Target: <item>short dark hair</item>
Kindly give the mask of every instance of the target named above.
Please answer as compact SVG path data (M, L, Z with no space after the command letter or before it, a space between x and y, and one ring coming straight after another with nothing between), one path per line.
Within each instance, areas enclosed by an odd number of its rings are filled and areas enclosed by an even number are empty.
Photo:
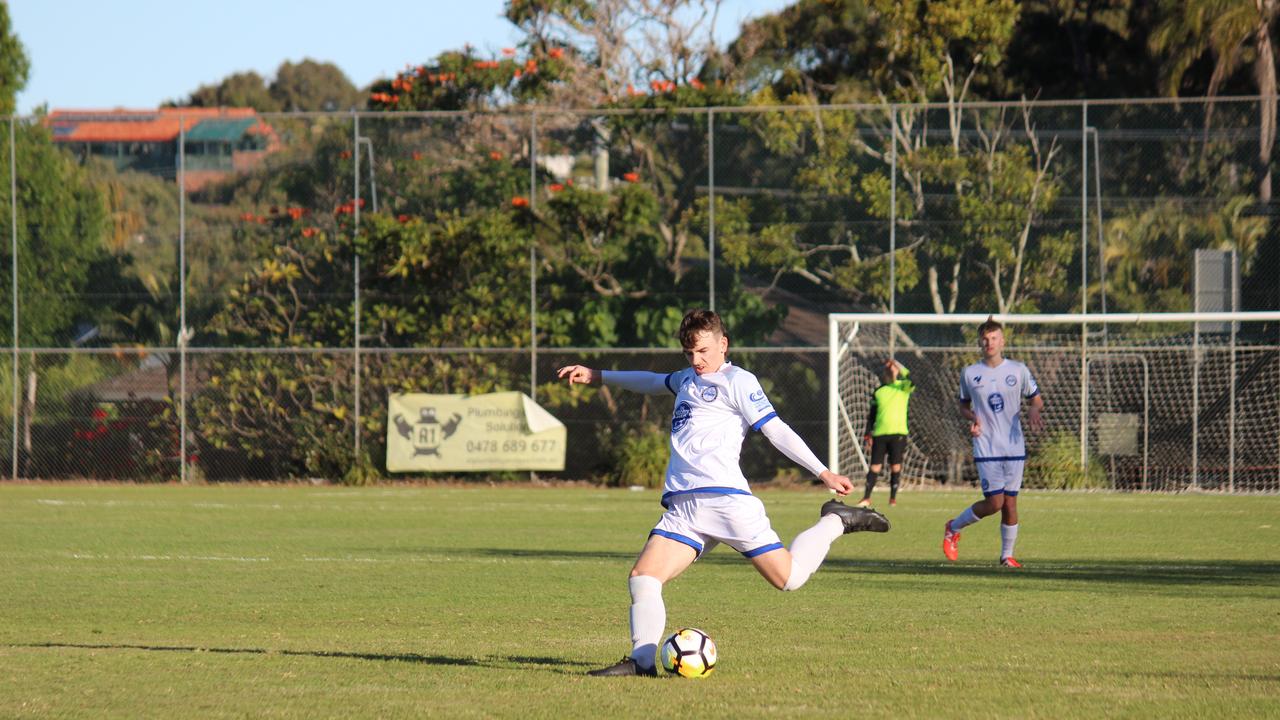
M692 348L696 342L697 335L703 332L708 331L722 335L727 335L721 317L714 311L700 308L688 311L683 318L681 322L678 335L682 348Z
M995 320L993 316L989 315L986 321L981 324L978 328L978 335L980 338L991 332L998 331L1003 331L1003 327L1001 323Z

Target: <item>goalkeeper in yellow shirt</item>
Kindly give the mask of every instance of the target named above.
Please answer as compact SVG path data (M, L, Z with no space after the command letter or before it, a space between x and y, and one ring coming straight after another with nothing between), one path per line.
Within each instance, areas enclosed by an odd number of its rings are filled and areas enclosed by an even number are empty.
M903 459L905 454L908 432L908 403L915 386L909 378L909 369L892 359L885 361L880 377L881 384L872 395L863 441L869 446L870 460L863 497L857 506L868 508L871 504L871 495L882 469L887 454L890 465L890 506L896 505L896 497L899 487Z

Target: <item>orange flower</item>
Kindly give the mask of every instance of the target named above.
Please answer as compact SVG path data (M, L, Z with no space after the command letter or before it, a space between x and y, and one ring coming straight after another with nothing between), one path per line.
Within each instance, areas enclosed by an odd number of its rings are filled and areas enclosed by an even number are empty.
M559 183L553 183L548 186L549 191L554 193L556 192L560 192L564 190L564 185Z
M501 152L495 150L489 153L489 159L496 161L502 160L503 156Z
M255 222L256 218L255 214L251 212L245 212L240 215L240 220L246 222Z
M352 157L352 154L350 150L344 150L339 153L339 159L348 159Z
M517 196L511 199L511 205L516 208L524 208L529 206L529 200L522 196Z
M410 221L410 216L406 214L401 214L397 216L398 222L402 223L406 223Z
M303 208L299 207L291 207L286 210L288 214L293 220L297 220L301 218L305 212Z
M502 48L502 54L507 57L511 57L515 56L516 52L514 48Z
M702 90L705 88L705 84L697 78L694 78L689 81L689 83L692 87L698 90Z
M534 59L529 59L526 63L524 67L525 72L532 73L537 72L537 63Z
M636 90L632 84L627 84L627 92L628 96L632 96L632 97L642 94Z
M559 47L550 49L548 53L549 57L555 59L559 59L563 57L564 53L564 49Z
M307 238L313 237L318 232L317 228L311 227L307 227L302 230L302 235Z
M628 172L623 174L622 178L627 182L634 183L639 181L639 177L638 173L634 172Z
M422 160L424 156L422 152L418 151L414 151L411 155L412 159L416 161Z
M515 69L513 73L513 77L516 79L520 79L523 73L519 68Z

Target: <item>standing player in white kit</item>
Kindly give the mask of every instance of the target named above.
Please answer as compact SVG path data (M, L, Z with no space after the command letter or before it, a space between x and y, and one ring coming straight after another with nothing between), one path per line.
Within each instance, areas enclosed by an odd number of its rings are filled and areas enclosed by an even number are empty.
M1002 545L1000 565L1010 568L1021 568L1013 553L1018 531L1017 497L1021 487L1026 454L1021 418L1022 400L1027 400L1028 425L1037 432L1044 426L1040 414L1044 402L1037 385L1025 364L1003 358L1004 339L1002 325L990 317L978 329L982 360L962 370L959 393L959 412L969 423L975 461L984 497L946 523L942 547L945 557L951 561L956 561L961 529L989 515L1000 512Z
M683 317L678 336L691 367L667 374L638 371L599 371L580 365L563 366L557 375L571 384L608 384L647 394L671 393L675 400L662 505L667 509L653 530L629 574L632 652L616 664L588 673L597 676L656 675L656 653L666 625L662 587L721 541L749 558L763 577L779 590L795 590L802 586L822 563L832 543L844 533L866 530L881 532L889 530L889 520L875 511L847 506L835 499L823 504L818 523L797 535L788 551L772 528L761 501L753 495L739 465L740 448L748 430L758 430L785 455L811 472L840 497L854 489L850 480L829 470L774 410L756 376L726 361L729 342L719 315L709 310L692 310Z

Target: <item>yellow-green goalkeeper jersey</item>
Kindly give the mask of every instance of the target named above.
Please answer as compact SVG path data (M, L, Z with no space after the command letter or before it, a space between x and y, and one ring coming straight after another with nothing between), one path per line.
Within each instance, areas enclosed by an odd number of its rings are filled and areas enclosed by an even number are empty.
M895 381L878 387L872 396L865 434L873 436L896 435L908 435L908 405L910 396L916 387L909 378L909 370L905 367L901 367L898 377Z

